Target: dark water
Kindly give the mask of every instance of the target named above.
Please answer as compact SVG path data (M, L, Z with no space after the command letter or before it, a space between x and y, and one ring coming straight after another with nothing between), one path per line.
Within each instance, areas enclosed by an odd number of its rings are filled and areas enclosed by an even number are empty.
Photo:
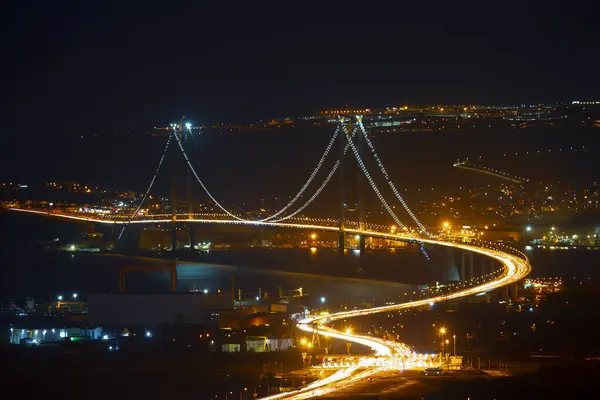
M84 300L88 293L119 291L119 266L129 264L148 264L154 261L113 255L102 255L78 252L74 253L44 250L38 241L59 238L61 243L66 244L78 239L88 228L85 224L50 219L37 216L7 213L0 213L1 241L0 298L18 300L26 296L34 296L39 302L54 298L59 293L66 294L77 291ZM261 287L262 291L276 295L280 286L285 292L302 286L304 293L312 294L313 301L320 301L320 297L326 297L328 302L361 301L382 301L385 297L402 295L412 286L372 281L367 282L340 276L326 276L328 266L340 257L332 250L321 249L315 254L308 249L270 250L257 249L236 251L212 252L208 257L178 264L178 291L186 291L191 288L229 291L231 287L231 277L235 276L236 288L241 288L245 295L256 294ZM417 258L418 254L397 252L393 253L383 252L373 255L370 259L397 282L405 282L404 277L414 277L420 274L411 273L414 265L408 261ZM128 279L128 290L132 292L169 291L169 276L165 273L137 274L132 272ZM348 268L348 276L365 277L355 272L360 260L350 251L344 258L343 267Z
M435 278L436 252L431 250L433 262L426 262L419 252L408 249L389 251L368 252L366 257L360 258L350 250L342 259L332 249L319 249L315 254L308 249L248 249L231 251L213 251L207 256L178 264L178 291L186 291L192 288L229 291L231 287L231 276L235 277L236 288L241 288L245 295L254 294L261 290L276 295L280 286L285 291L300 287L316 302L323 296L333 303L371 301L382 301L387 297L401 296L413 286L394 282L413 284L432 282ZM149 260L128 258L120 256L46 251L36 241L60 238L60 244L80 239L80 234L88 229L88 225L37 216L0 212L0 299L18 301L26 296L34 296L39 302L53 298L59 293L78 292L83 298L90 293L118 291L120 266L126 264L149 264ZM600 252L571 250L536 252L532 256L533 276L564 276L600 279ZM165 273L140 274L134 273L128 277L128 289L133 292L169 291L169 276ZM360 274L357 268L364 268Z

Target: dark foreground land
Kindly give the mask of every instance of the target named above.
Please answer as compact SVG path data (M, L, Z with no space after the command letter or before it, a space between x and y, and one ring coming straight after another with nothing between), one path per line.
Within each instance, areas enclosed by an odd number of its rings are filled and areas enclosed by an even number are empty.
M424 399L428 400L449 399L482 399L551 399L596 398L600 385L600 362L585 362L580 363L553 365L537 365L533 371L506 377L498 377L476 370L450 372L440 377L422 377L417 372L391 373L380 377L370 383L353 385L328 397L322 397L318 399Z
M55 399L59 398L116 399L124 398L137 399L166 399L183 396L199 399L223 399L228 392L236 393L234 399L239 399L241 391L244 399L251 399L255 389L259 397L266 394L267 382L258 378L267 366L277 372L300 368L302 364L300 355L296 352L249 353L226 354L202 351L187 347L147 345L119 352L107 352L107 346L99 342L83 345L65 346L61 348L27 348L19 347L5 348L0 351L0 385L6 393L12 393L26 399L40 397Z
M233 399L252 399L255 389L259 397L266 395L267 382L258 378L268 363L276 371L301 368L300 354L293 352L253 354L248 353L230 354L198 352L188 348L162 348L154 346L123 352L106 352L104 348L64 349L39 348L35 349L16 348L4 349L0 354L0 367L3 371L0 382L5 393L12 393L22 398L73 398L83 396L88 399L125 398L166 399L185 396L200 399L225 399L226 394ZM366 399L548 399L595 398L600 388L600 360L581 360L576 362L537 362L534 368L508 370L504 372L514 376L500 376L475 370L448 373L440 377L424 377L414 372L393 372L370 383L357 384L327 398Z

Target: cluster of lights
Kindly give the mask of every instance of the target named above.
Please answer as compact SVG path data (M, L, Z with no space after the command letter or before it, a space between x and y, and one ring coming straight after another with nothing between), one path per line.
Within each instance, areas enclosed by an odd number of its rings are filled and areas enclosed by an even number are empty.
M516 183L528 183L530 180L526 178L515 176L511 176L510 174L491 168L474 164L467 160L462 162L458 162L453 165L455 167L477 171L492 175L502 179L506 179L512 181Z

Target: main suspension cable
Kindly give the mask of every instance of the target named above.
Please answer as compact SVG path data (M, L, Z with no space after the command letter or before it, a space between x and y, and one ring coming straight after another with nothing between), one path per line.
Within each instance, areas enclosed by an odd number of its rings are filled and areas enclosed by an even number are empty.
M157 177L170 144L171 138L171 134L169 134L166 144L161 156L157 167L148 187L141 201L132 215L128 220L126 224L122 228L117 240L120 240L125 230L126 226L130 224L131 220L136 217L143 204L149 195L150 192Z
M408 206L407 204L396 188L377 153L374 147L362 122L362 116L357 116L357 120L366 142L368 145L375 160L376 161L388 184L402 205L414 222L418 225L422 232L428 236L432 236L431 235L417 217Z
M207 188L197 173L190 161L188 157L178 136L177 132L173 131L172 135L173 134L182 153L188 166L192 172L196 179L203 189L214 203L224 212L228 215L235 219L239 221L250 222L250 221L244 219L237 216L229 211L218 202L213 195L209 192Z
M316 199L316 198L326 186L333 176L339 167L341 160L338 159L325 179L321 185L313 195L300 207L292 213L282 218L277 219L271 222L280 222L289 219L293 217L302 211ZM347 143L344 148L342 158L348 150L350 145ZM352 131L351 137L355 137L354 136L356 132L356 128ZM339 125L338 128L339 131Z
M405 228L405 226L398 218L386 201L375 184L366 167L357 149L352 140L348 134L347 130L342 120L340 122L342 129L355 156L359 164L371 186L377 196L384 207L400 228Z
M193 167L184 149L178 136L175 134L179 147L190 169L204 190L215 204L228 215L240 221L251 222L257 223L270 221L282 214L292 206L303 194L312 182L324 163L339 134L339 126L337 126L326 148L319 161L306 182L299 191L289 203L281 209L272 215L258 220L254 220L241 218L223 207L208 190ZM305 204L300 210L304 209L317 196L313 196L310 201ZM293 215L295 215L300 211L296 211ZM326 181L321 189L326 185ZM289 219L289 216L284 218L285 219Z
M308 187L315 177L318 172L322 166L326 158L334 144L338 135L339 131L339 124L335 130L330 141L327 146L322 156L317 165L311 174L309 178L300 190L290 202L280 210L274 214L269 217L260 220L257 222L264 222L269 221L277 217L283 213L298 200ZM306 204L302 209L307 205Z

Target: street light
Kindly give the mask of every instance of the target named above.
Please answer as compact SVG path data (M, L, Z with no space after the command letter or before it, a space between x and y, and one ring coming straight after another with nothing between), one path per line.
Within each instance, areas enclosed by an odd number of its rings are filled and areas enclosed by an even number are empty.
M326 297L322 296L320 300L321 300L321 303L325 303L326 301Z
M62 301L63 300L63 296L62 295L58 295L57 297L58 301Z
M444 336L446 332L446 330L443 326L439 331L440 332L441 340L442 353L442 357L443 359L445 355L444 340Z
M77 293L73 293L72 296L75 301L78 297L78 294Z
M455 358L457 354L456 353L456 336L454 333L453 337L454 341L453 345L454 343L454 351L453 351Z
M529 224L527 227L526 225L526 230L527 232L531 232L532 230L532 228Z

